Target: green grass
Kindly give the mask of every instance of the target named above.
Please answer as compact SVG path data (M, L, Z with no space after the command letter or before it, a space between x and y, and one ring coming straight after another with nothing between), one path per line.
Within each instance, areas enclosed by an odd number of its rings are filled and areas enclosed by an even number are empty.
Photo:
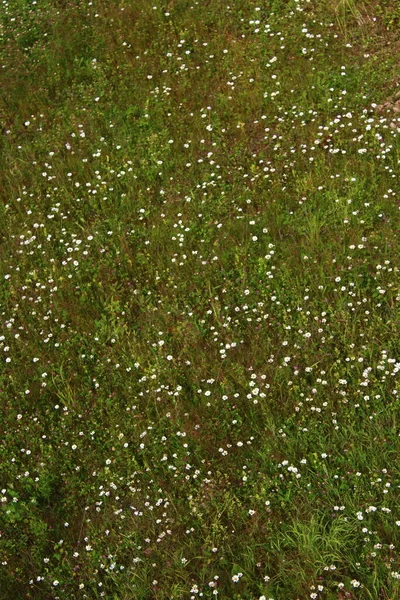
M2 361L0 371L0 599L174 600L218 597L227 600L393 600L400 595L399 437L400 433L399 116L393 109L398 82L398 10L396 1L319 3L313 0L212 2L136 0L101 1L7 0L0 9L0 297ZM393 103L385 114L373 109L389 99Z

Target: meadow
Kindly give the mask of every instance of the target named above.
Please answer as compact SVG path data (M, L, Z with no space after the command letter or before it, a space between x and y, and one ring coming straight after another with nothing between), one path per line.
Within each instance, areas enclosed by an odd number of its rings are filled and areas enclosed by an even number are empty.
M400 9L396 0L28 0L0 0L0 600L198 600L395 600L400 598L400 179Z

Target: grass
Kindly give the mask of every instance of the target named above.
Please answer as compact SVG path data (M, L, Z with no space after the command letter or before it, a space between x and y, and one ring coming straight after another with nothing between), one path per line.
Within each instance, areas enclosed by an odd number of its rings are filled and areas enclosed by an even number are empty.
M394 600L400 594L399 431L400 316L399 239L399 118L392 105L384 114L373 109L398 93L398 11L396 1L319 3L313 0L210 2L192 2L11 0L3 1L0 19L0 311L2 320L0 386L0 599L172 600L220 597L229 600Z

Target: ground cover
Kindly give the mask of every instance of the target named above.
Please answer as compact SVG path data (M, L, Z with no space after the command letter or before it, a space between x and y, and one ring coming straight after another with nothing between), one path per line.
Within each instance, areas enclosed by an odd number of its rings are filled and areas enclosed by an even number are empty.
M191 0L42 1L2 0L0 15L0 294L1 331L0 404L0 599L116 599L338 600L393 600L400 596L399 417L400 364L399 315L400 133L399 10L396 2L242 0L202 2Z

